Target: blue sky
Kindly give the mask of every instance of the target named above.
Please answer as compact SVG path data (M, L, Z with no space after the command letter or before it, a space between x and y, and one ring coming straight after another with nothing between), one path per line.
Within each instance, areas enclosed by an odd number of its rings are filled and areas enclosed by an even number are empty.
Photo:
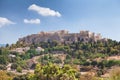
M88 30L96 33L100 33L104 36L102 37L110 38L114 40L120 41L120 35L119 37L120 31L120 0L0 0L0 43L15 43L18 39L19 38L26 36L26 35L35 34L41 31L50 31L59 30L63 29L68 30L71 32L78 32L81 30Z

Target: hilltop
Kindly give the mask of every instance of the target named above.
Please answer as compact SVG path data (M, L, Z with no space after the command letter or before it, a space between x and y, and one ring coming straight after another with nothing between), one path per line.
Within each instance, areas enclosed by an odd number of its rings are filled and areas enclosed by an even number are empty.
M49 42L56 41L60 43L71 43L80 41L87 42L92 42L103 41L104 42L108 40L106 38L102 38L101 34L100 33L96 34L94 32L86 31L80 31L80 33L69 33L69 31L63 30L58 30L60 31L56 31L44 32L43 31L38 33L39 34L35 34L29 35L27 36L19 39L18 42L18 43L30 45L31 44L39 44L41 42Z

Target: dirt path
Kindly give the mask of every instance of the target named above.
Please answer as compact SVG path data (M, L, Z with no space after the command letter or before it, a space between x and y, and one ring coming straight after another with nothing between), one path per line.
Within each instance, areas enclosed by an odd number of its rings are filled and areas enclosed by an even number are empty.
M108 60L120 60L120 56L111 56L106 59Z

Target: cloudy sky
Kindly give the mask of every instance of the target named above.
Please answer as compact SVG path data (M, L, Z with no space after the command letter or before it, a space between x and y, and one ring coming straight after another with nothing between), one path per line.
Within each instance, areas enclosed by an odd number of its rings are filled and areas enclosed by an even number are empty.
M35 34L41 31L50 31L61 30L63 29L68 30L71 32L78 32L81 30L88 30L97 33L101 33L103 36L104 37L110 38L114 40L120 41L120 0L0 0L0 43L15 43L18 39L19 38L26 36L26 35Z

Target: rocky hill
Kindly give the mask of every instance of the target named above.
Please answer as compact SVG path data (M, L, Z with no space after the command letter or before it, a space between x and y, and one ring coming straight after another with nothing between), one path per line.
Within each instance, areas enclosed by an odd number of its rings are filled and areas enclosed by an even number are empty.
M25 37L19 39L18 42L24 44L33 44L33 43L37 44L41 42L56 41L60 42L63 43L61 42L70 43L80 41L88 42L93 41L93 42L102 41L107 41L107 39L106 38L102 38L101 34L96 34L92 32L88 31L80 31L80 33L69 33L68 31L64 30L60 30L58 31L44 32L43 31L38 33L39 34L35 34L29 35Z

